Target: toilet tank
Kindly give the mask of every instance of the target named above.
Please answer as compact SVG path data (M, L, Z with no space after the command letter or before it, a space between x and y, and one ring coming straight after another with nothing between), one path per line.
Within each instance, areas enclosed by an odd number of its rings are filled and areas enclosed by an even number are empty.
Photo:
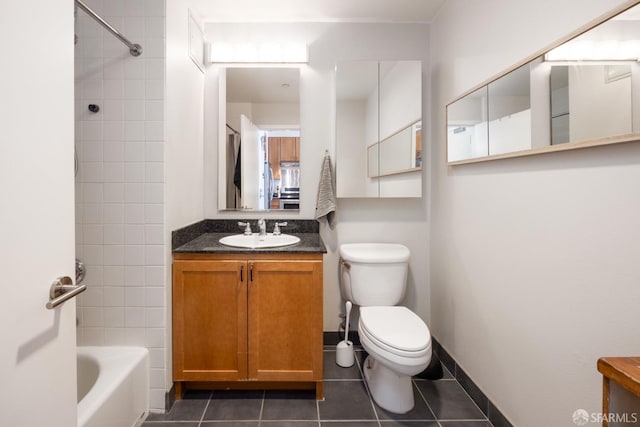
M340 245L341 264L340 269L341 289L343 297L355 304L362 306L390 306L398 304L404 297L410 252L408 248L400 244L384 243L353 243Z

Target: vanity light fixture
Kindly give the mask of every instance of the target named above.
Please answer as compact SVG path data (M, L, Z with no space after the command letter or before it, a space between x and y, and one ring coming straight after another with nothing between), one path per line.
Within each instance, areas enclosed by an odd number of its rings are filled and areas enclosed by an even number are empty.
M241 43L213 42L210 46L210 61L213 63L308 63L308 48L306 44L298 43Z
M575 40L561 45L549 51L545 56L545 61L618 61L636 61L640 60L640 40L625 40L621 41L615 40L602 40L598 41L590 40Z

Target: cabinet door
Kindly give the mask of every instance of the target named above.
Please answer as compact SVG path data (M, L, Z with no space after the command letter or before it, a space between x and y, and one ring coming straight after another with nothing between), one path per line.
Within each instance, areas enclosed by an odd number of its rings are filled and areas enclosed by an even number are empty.
M249 261L250 274L249 289L249 379L269 381L273 380L296 381L322 381L322 261Z
M173 347L174 381L228 381L246 378L247 366L247 318L246 261L182 261L178 260L173 262Z
M281 137L280 140L280 161L299 161L300 139L297 137Z

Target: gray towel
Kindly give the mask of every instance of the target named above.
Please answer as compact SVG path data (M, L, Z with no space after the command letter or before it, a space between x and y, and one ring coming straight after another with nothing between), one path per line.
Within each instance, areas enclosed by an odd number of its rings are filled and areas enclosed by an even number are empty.
M319 221L326 220L331 229L334 229L335 225L336 198L333 184L331 160L329 154L327 153L324 158L318 190L315 219Z

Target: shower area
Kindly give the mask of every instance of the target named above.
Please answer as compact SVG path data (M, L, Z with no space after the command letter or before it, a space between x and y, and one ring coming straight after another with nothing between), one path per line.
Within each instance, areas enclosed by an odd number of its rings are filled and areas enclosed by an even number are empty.
M77 298L77 341L79 346L107 346L127 345L147 347L150 354L150 410L163 411L165 407L167 337L165 259L165 182L164 178L165 72L165 0L82 0L88 11L76 0L75 17L75 136L76 158L76 257L85 265L87 290ZM107 24L121 34L120 38L100 24L89 12L94 11Z

